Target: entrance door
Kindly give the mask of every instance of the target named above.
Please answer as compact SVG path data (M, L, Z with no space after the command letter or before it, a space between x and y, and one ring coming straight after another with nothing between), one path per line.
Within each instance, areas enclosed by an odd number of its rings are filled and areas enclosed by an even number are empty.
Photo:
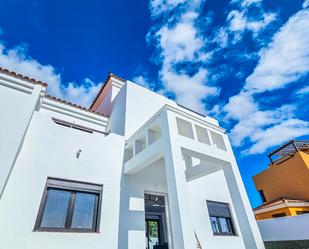
M167 227L165 211L165 201L164 196L148 194L145 194L145 239L146 249L168 249L168 244Z
M160 245L160 226L159 222L161 221L154 219L146 219L146 225L145 229L146 233L146 249L156 249L154 248Z

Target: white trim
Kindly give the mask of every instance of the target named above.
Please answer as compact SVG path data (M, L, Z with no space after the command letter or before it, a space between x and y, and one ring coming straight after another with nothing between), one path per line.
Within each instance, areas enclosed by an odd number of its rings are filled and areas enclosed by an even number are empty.
M63 114L76 118L95 124L104 126L106 127L107 126L108 118L94 113L91 113L85 110L82 110L78 108L70 106L70 105L53 100L46 97L43 97L41 107L46 109L49 110Z
M278 205L276 205L269 207L262 208L258 210L254 210L255 215L256 214L259 214L271 211L278 209L290 207L309 207L309 202L294 202L288 203L290 202L285 202Z
M112 86L118 87L119 89L123 87L124 86L126 82L121 81L117 79L112 76L111 77L111 82Z
M215 130L220 132L225 133L226 130L223 128L215 125L207 121L203 118L196 114L192 111L187 110L184 108L180 108L182 107L177 108L173 106L167 104L163 107L165 108L189 119L206 126L211 128Z
M32 83L22 79L18 79L12 76L7 75L2 73L0 73L0 85L2 85L6 87L11 88L15 90L29 94L31 94L33 90L35 85L40 85L42 86L41 91L43 93L45 93L46 89L46 87L40 84L38 84Z

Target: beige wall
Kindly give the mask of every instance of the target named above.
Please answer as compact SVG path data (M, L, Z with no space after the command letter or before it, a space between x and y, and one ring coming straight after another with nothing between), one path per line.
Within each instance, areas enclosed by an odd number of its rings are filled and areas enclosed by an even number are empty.
M254 182L257 190L263 190L265 196L267 201L270 201L282 197L298 199L304 199L309 200L309 189L308 185L309 181L309 155L303 152L299 152L294 155L294 157L278 165L272 165L267 169L253 177Z

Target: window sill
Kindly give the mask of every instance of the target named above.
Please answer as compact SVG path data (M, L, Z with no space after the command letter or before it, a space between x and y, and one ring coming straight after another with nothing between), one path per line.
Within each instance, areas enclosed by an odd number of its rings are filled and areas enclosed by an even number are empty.
M50 232L55 233L53 232L60 233L83 233L96 234L100 234L100 232L99 231L95 231L87 229L72 229L50 228L41 228L37 229L34 229L33 232Z
M238 237L238 235L234 234L220 233L213 233L214 236L219 236L228 237L226 236L233 237Z

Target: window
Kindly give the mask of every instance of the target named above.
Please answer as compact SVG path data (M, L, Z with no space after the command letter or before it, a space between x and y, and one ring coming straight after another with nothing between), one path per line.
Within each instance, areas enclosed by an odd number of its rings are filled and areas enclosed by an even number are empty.
M263 190L260 190L258 191L260 196L263 203L266 202L266 198L264 193Z
M309 211L296 211L296 214L299 215L305 214L309 214Z
M211 201L207 201L207 205L209 213L212 230L214 235L235 235L235 231L233 226L232 219L229 207L229 205L225 203L215 202Z
M99 230L100 205L102 197L102 190L103 186L94 184L72 181L63 180L52 178L48 178L39 210L34 230L39 231L88 232L98 232Z
M281 213L273 214L272 217L275 218L281 217L285 217L287 215L283 212Z

